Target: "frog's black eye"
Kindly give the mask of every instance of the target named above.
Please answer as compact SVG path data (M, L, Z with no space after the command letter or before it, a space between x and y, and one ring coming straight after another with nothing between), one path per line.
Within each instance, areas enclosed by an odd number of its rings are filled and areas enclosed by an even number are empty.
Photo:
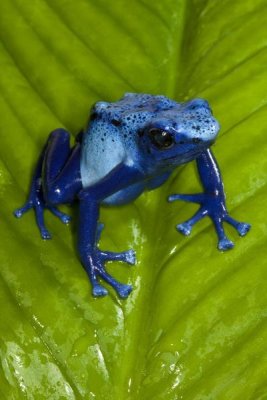
M159 149L167 149L173 146L174 142L174 140L172 136L169 132L156 128L153 128L149 130L149 136L153 144Z

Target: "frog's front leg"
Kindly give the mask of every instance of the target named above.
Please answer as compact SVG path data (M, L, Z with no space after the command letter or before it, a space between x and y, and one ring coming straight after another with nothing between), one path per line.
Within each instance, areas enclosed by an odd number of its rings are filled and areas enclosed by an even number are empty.
M227 238L224 230L223 223L224 221L232 225L238 232L240 236L246 235L250 228L249 224L237 221L231 217L230 217L226 207L224 188L219 168L215 159L210 149L208 149L197 158L197 164L198 170L202 183L204 189L204 193L194 194L173 194L167 199L171 202L177 200L200 203L200 207L193 217L182 223L177 225L177 230L185 235L189 235L194 224L206 216L209 216L213 221L218 237L218 250L226 250L233 247L233 242Z
M44 219L44 210L48 209L64 223L70 222L70 217L56 208L56 204L62 203L71 202L77 192L81 187L81 180L79 174L79 162L80 144L77 144L72 150L70 147L70 136L68 132L63 129L57 129L51 133L38 161L32 181L29 197L25 205L14 212L14 214L18 219L28 210L33 209L36 217L36 221L43 239L48 239L52 238L45 226Z
M114 279L105 269L105 262L110 261L122 261L131 264L135 264L135 252L131 250L119 253L103 251L98 248L98 241L103 226L98 223L100 205L103 200L114 193L141 179L142 177L141 173L135 169L122 164L112 171L104 178L90 187L84 189L79 193L80 209L79 235L78 242L78 247L81 260L84 267L87 272L92 284L92 290L95 297L106 296L107 290L99 283L98 279L101 278L113 287L122 298L126 298L132 290L132 286L123 284Z

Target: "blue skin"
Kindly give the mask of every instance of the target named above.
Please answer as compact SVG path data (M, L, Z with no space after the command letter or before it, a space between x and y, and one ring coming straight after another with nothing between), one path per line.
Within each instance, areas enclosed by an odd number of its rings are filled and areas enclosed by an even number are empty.
M15 210L15 216L20 217L31 208L35 210L37 224L43 240L51 237L44 224L43 212L46 207L64 223L70 222L70 217L58 210L55 206L62 203L71 203L78 198L80 210L78 248L81 261L91 281L93 295L97 297L107 295L107 291L97 279L102 278L114 288L120 297L127 298L133 287L117 282L105 269L105 261L119 260L131 264L135 264L135 254L133 250L117 253L99 250L98 243L103 227L98 221L100 205L121 205L132 201L146 190L152 190L162 185L177 166L196 159L198 171L205 192L198 194L174 194L169 196L168 201L182 200L199 203L200 207L194 216L185 222L177 225L177 230L185 235L189 235L194 224L207 215L212 219L218 236L218 249L225 250L232 248L233 244L224 233L223 220L234 226L242 237L251 229L249 224L239 222L230 217L226 209L224 188L219 169L210 147L215 140L219 130L219 124L212 115L208 102L201 99L178 103L163 96L127 93L121 100L113 103L99 102L92 108L90 120L87 128L77 136L75 145L71 148L69 133L61 128L51 133L38 161L27 203L22 208Z

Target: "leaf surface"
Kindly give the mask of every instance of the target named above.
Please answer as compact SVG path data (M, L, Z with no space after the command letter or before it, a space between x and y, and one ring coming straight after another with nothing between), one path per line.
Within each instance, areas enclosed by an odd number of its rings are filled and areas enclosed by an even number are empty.
M266 138L267 14L265 0L250 1L167 0L152 3L148 0L133 1L39 0L28 2L21 0L0 1L0 89L0 211L0 305L0 399L75 399L136 400L265 399L267 395L266 377L267 365L266 217L267 143ZM209 220L200 221L189 239L176 234L175 225L190 217L197 208L191 204L166 202L167 194L198 192L200 187L194 165L189 164L181 168L158 190L144 194L129 206L101 210L101 220L106 224L100 248L118 251L133 247L137 250L138 264L132 268L114 263L108 265L108 270L120 281L134 284L134 291L126 301L118 299L113 291L104 299L92 299L90 283L78 259L76 248L77 207L65 208L74 218L70 227L63 226L52 216L46 215L47 226L53 234L53 241L41 241L32 212L17 222L11 214L26 198L35 163L49 132L56 127L66 127L74 136L86 122L92 103L99 100L115 101L128 91L167 95L179 101L195 97L204 97L210 102L222 128L214 150L224 177L229 209L234 217L246 220L254 226L251 233L241 240L231 228L225 228L236 244L235 249L227 253L217 252L215 230Z

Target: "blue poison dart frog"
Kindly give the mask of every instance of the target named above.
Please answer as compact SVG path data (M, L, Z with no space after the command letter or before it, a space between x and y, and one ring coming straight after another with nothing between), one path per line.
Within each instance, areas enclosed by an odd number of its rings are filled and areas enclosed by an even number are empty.
M23 207L15 211L15 216L20 217L31 208L35 210L37 224L43 240L51 237L44 223L44 210L48 209L64 223L69 223L70 217L58 210L55 206L62 203L72 203L75 199L79 199L79 211L78 250L81 261L91 281L93 296L105 296L108 292L99 281L99 277L112 286L121 298L126 298L132 290L131 286L117 282L105 269L105 262L115 260L135 264L135 254L133 250L118 253L100 250L98 244L103 226L98 222L100 205L121 205L131 202L147 190L152 190L162 185L179 165L195 160L204 191L198 194L173 194L169 196L168 201L180 200L199 203L200 207L193 217L177 226L177 230L185 235L189 235L194 224L207 215L212 219L218 236L218 249L225 250L232 248L233 244L226 236L223 226L224 221L232 225L242 237L249 231L251 225L234 220L228 213L225 202L225 195L221 175L215 159L210 149L215 140L219 130L219 124L213 116L207 100L199 99L179 103L161 95L127 93L121 100L112 103L100 101L95 104L91 111L89 122L85 130L78 134L74 146L70 148L70 135L66 130L59 128L51 133L39 159L33 178L28 200Z

